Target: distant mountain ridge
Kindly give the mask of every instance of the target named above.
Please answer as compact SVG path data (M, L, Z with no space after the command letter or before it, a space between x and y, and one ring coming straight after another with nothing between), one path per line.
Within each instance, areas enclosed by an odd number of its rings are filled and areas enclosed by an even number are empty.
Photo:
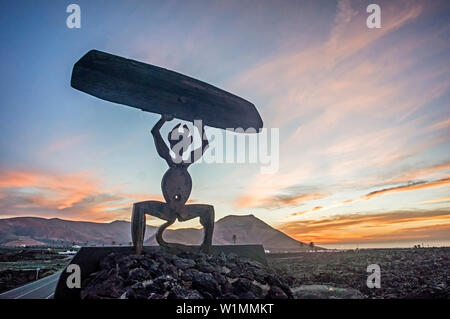
M40 243L50 245L70 244L75 243L81 245L127 245L131 242L130 223L125 221L116 221L109 223L102 223L64 220L57 218L48 219L36 217L17 217L13 218L0 219L0 245L18 246L22 243L28 245L32 243L36 245ZM233 235L236 235L236 244L262 244L265 249L272 251L298 251L310 249L308 245L292 238L252 215L239 216L235 215L229 215L215 222L213 244L233 244ZM201 243L203 236L203 229L189 228L184 228L173 230L169 229L165 231L164 236L166 241L193 245ZM157 227L147 225L145 245L157 245L155 236Z
M109 223L101 223L65 220L57 218L48 219L36 217L15 217L17 218L0 219L0 244L4 244L18 239L18 237L28 238L52 245L73 243L82 244L105 244L110 245L114 243L121 244L129 243L131 241L130 230L130 223L123 221L116 221ZM148 226L149 233L156 230L154 227Z
M245 215L241 216L235 215L228 215L215 222L214 234L213 239L213 244L224 245L233 244L233 235L236 235L236 244L262 244L265 249L272 251L295 251L308 250L309 246L302 242L295 240L284 233L272 227L263 221L252 215ZM185 228L187 229L166 230L164 234L165 241L174 242L181 242L187 244L196 245L201 243L203 236L203 229ZM144 242L148 245L156 245L155 235L153 235Z

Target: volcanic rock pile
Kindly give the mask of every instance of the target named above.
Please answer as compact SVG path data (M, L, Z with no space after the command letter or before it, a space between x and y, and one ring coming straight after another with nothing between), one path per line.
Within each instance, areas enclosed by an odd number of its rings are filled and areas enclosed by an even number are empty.
M259 299L284 299L293 298L292 293L285 278L279 276L274 271L258 262L230 254L211 255L181 251L168 253L164 249L139 255L119 254L112 253L103 259L100 263L98 271L90 275L82 284L81 298L86 299L109 298L136 299Z

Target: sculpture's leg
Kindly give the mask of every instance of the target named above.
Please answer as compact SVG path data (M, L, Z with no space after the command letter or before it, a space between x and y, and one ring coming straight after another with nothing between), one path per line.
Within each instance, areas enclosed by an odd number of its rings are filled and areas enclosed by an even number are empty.
M145 234L146 222L146 218L145 214L149 214L159 218L163 218L163 208L166 203L155 201L143 201L145 202L134 203L133 208L131 222L131 228L132 238L134 249L136 254L141 254L143 249L143 243Z
M145 237L146 219L144 210L140 209L139 204L138 206L136 202L133 206L131 225L132 240L134 248L136 254L141 254L143 247L144 235Z
M200 247L200 251L207 253L209 253L212 244L212 240L214 228L214 218L215 214L214 211L214 207L210 205L200 204L189 204L191 205L186 205L188 213L188 216L186 216L186 219L181 219L181 221L198 217L200 218L200 222L204 229L204 238L202 243Z
M214 208L215 207L207 205L209 206L204 210L200 216L200 222L201 224L204 228L204 239L202 244L200 248L200 250L206 253L210 253L211 245L212 247L212 242L214 227L214 219L215 211L214 213Z

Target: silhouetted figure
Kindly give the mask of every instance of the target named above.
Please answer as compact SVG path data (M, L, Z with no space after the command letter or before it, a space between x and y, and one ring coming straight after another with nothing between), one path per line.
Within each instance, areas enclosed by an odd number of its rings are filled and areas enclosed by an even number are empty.
M234 244L236 244L237 236L234 234L233 233L232 239Z
M183 154L192 143L193 139L187 126L183 124L181 134L179 131L181 123L177 124L168 135L168 139L170 144L170 149L174 152L175 157L171 156L170 152L159 131L166 121L171 121L174 117L164 114L151 130L154 140L157 152L167 163L169 168L163 176L161 186L164 198L166 202L154 201L153 200L136 203L133 206L132 221L132 239L137 254L141 253L143 247L143 243L145 232L145 214L149 214L167 221L157 230L156 239L159 244L164 247L177 247L181 244L168 243L163 239L162 234L164 230L178 219L178 221L186 221L198 217L200 218L200 222L204 229L204 238L200 250L205 252L209 252L212 242L212 238L214 225L214 207L210 205L200 204L186 204L191 192L192 186L192 181L187 169L193 163L200 159L207 148L209 144L207 139L202 137L202 146L191 152L187 160L183 160ZM205 130L202 125L202 132Z

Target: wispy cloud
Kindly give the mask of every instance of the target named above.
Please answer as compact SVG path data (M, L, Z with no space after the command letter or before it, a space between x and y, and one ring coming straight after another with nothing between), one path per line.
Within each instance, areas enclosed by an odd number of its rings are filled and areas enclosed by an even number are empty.
M302 215L306 213L313 212L320 210L324 208L323 206L316 206L311 209L302 211L301 211L291 214L291 216L297 216Z
M403 211L388 211L381 213L365 213L347 214L321 218L288 222L280 225L280 229L295 238L305 241L312 241L318 243L351 243L411 240L418 240L426 238L432 240L446 240L450 239L450 210L405 210Z
M71 174L48 172L24 171L0 171L0 209L1 215L6 217L27 215L65 218L77 220L102 221L109 221L117 219L129 219L133 202L152 199L161 200L161 195L139 194L122 192L118 188L113 189L105 187L101 181L91 174L86 172Z
M402 183L417 179L428 177L435 174L444 173L450 170L450 161L446 161L432 165L422 166L423 167L418 166L401 171L396 174L391 173L391 178L385 179L384 183L389 184Z
M272 176L254 176L253 185L237 200L238 204L267 202L269 207L273 196L294 185L326 180L340 186L351 180L356 181L361 185L376 185L384 182L383 174L392 176L392 171L434 148L450 141L449 135L437 130L447 124L441 120L429 124L430 117L415 116L406 121L407 117L444 94L450 89L449 63L441 61L423 67L422 55L440 54L447 49L441 45L447 25L426 37L406 35L400 32L409 27L420 33L413 24L417 19L433 10L432 6L420 1L383 2L383 28L371 31L365 26L366 13L361 3L354 1L338 1L335 20L328 36L321 41L311 41L312 45L283 51L262 61L252 68L245 71L230 82L232 86L254 92L264 115L267 127L281 127L280 171ZM420 91L411 92L411 87L421 87ZM405 182L411 177L403 176ZM392 45L393 38L398 40Z
M417 190L429 188L439 187L443 186L450 185L450 178L445 178L441 179L432 181L427 181L429 182L423 181L415 182L404 185L397 186L383 189L374 191L367 194L361 197L363 199L370 199L374 197L388 194L401 192Z
M309 213L325 210L329 210L338 207L346 205L355 203L359 201L366 200L370 200L376 197L403 192L415 191L420 190L439 187L450 186L450 177L445 178L428 181L421 181L411 182L407 183L407 184L379 189L368 193L353 199L349 199L333 203L328 205L322 206L316 206L310 209L304 210L290 214L289 217L293 217L303 215ZM436 202L442 199L435 199ZM433 201L427 201L430 203Z
M427 128L427 131L433 131L447 129L450 127L450 118L448 118L439 122L437 122L431 125Z
M450 202L450 196L445 196L443 197L442 197L431 199L423 202L425 203L429 203L446 202Z
M262 207L272 209L272 208L289 207L298 206L304 203L323 198L327 196L326 194L318 193L305 193L307 194L285 195L281 195L273 196L268 198L262 199L259 197L245 196L238 198L237 206L241 208L253 208Z
M40 154L44 156L47 156L54 153L55 152L70 151L73 147L78 145L89 138L89 134L79 134L79 135L67 137L65 138L59 138L51 143L45 147L41 149Z

